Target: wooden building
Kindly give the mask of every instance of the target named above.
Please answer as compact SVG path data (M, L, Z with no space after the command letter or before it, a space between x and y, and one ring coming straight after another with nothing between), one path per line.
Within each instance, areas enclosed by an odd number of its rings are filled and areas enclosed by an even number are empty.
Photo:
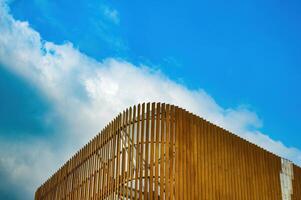
M144 103L132 107L121 113L87 144L80 150L41 186L36 190L35 200L43 200L64 199L68 200L79 199L166 199L205 199L240 200L244 199L257 200L291 200L301 199L301 169L289 161L279 157L179 107L162 103Z

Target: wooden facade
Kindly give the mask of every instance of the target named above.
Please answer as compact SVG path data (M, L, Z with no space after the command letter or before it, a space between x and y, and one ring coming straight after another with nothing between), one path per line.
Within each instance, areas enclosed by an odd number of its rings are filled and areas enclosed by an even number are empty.
M43 200L64 199L68 200L79 199L175 199L179 200L192 199L214 199L231 200L238 199L263 200L290 199L294 200L301 199L301 169L292 163L273 154L179 107L162 103L144 103L132 107L121 113L95 137L79 151L52 176L36 190L35 200Z

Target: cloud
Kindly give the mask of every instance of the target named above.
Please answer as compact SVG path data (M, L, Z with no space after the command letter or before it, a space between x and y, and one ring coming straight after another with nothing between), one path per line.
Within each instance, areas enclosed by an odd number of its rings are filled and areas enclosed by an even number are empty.
M38 32L31 28L28 23L14 19L10 14L5 2L0 0L0 63L8 70L20 76L31 84L53 104L54 111L64 124L59 133L53 133L53 138L28 138L21 142L8 139L3 135L0 141L0 164L1 174L5 173L7 180L18 188L24 200L23 193L28 195L28 199L32 198L35 190L40 184L77 150L99 131L115 116L126 107L142 102L159 101L178 105L203 117L210 121L223 127L279 155L290 159L301 165L301 153L299 149L287 147L280 142L273 140L258 130L262 125L260 120L255 113L242 106L235 108L224 108L218 105L211 96L201 89L197 90L191 90L184 86L171 80L159 71L155 71L150 67L142 65L137 66L122 59L110 58L98 61L79 52L71 43L57 44L43 40Z

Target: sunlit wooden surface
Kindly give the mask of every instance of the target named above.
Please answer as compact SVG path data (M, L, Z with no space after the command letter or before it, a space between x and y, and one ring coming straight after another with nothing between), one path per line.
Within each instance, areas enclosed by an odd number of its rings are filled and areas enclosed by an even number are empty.
M195 115L173 105L157 103L147 103L131 107L120 114L86 145L80 150L36 191L35 199L39 200L66 199L70 200L77 199L179 199L226 199L231 200L251 199L249 200L269 199L273 200L282 199L280 175L282 169L281 158L258 147L221 128L214 125ZM301 199L301 169L292 164L294 177L292 181L292 191L291 200Z

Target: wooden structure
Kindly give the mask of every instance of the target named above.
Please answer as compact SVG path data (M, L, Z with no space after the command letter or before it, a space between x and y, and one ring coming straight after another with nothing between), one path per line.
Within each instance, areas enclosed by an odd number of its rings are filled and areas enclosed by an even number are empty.
M256 200L267 199L275 200L280 199L294 200L301 199L301 169L292 163L273 154L195 115L175 106L159 103L143 104L128 109L119 115L110 123L94 138L80 150L37 190L35 196L35 200L74 199L171 199L221 199L225 200L244 199Z

